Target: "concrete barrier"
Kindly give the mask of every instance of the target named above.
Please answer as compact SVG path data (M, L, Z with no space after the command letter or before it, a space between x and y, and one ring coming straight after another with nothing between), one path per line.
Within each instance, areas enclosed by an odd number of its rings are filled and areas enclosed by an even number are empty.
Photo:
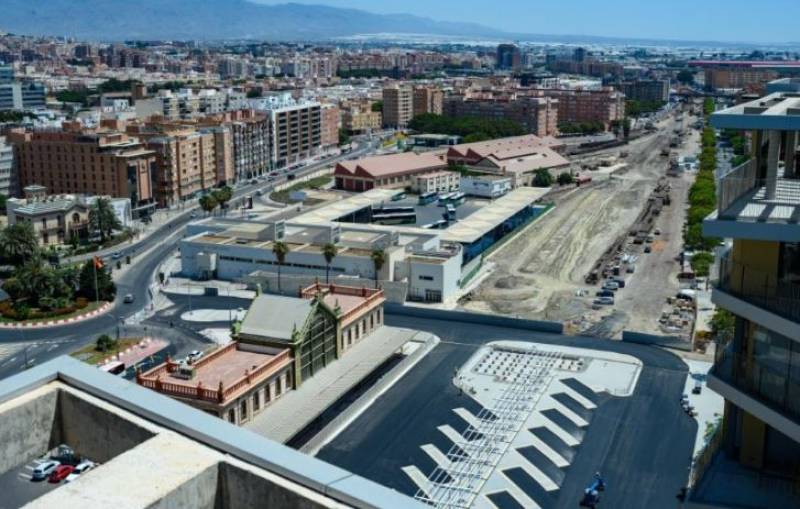
M385 312L391 314L431 319L488 325L559 334L563 334L563 323L557 322L522 319L511 317L492 315L470 312L424 308L416 306L406 306L387 302L385 306Z
M622 341L640 344L659 346L669 348L677 349L690 352L692 351L692 344L681 338L674 336L666 336L654 334L650 334L632 331L622 331Z

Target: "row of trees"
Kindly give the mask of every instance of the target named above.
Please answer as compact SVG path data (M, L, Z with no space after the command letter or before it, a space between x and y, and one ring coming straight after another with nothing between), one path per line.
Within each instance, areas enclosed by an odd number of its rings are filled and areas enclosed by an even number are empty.
M199 198L198 202L201 208L207 213L213 212L218 206L222 209L227 209L227 203L233 198L233 189L227 185L222 187L214 190L209 193L204 195Z
M716 206L716 193L715 174L717 153L716 146L716 138L713 128L705 127L702 134L702 147L699 159L699 171L689 191L689 207L687 215L687 226L685 243L688 248L697 251L710 251L718 243L718 239L704 236L702 232L702 220L711 213Z
M409 124L409 128L415 131L428 133L457 135L463 137L465 143L487 140L512 136L517 136L525 134L524 128L517 122L505 119L490 119L475 117L453 117L429 113L415 116Z
M289 245L281 241L273 243L272 251L278 264L278 268L277 272L278 278L278 292L281 293L281 268L285 263L286 258L290 251ZM338 254L338 247L333 243L326 243L321 247L321 252L326 262L326 283L329 283L330 268L334 259ZM378 282L379 278L378 274L386 262L387 257L385 251L381 249L374 249L370 255L375 271L375 287L378 288Z
M645 101L630 99L625 101L625 114L630 117L635 117L656 112L665 105L665 101Z
M584 122L562 122L558 124L558 130L563 134L594 134L605 131L605 126L602 122L596 121L588 121Z

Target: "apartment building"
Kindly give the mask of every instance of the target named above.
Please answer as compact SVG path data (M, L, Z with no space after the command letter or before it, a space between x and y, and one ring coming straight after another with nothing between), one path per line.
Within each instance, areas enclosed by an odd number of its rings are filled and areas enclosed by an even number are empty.
M132 131L143 138L147 147L155 153L157 162L155 174L153 179L156 198L160 207L171 206L200 195L203 191L214 188L219 182L218 175L232 175L233 171L229 168L218 169L218 162L229 163L224 157L218 161L217 150L219 144L225 145L224 137L230 138L230 131L198 128L186 125L161 123L154 121L149 123L131 127Z
M640 101L665 102L669 100L670 79L654 80L638 80L623 82L618 85L617 89L624 94L626 99Z
M443 112L443 105L444 95L442 91L435 87L415 87L413 90L413 116L425 114L432 114L441 115Z
M379 111L372 111L372 101L367 100L350 103L345 105L342 110L342 126L348 133L359 134L367 132L380 130L382 123L382 113Z
M567 123L596 122L602 123L607 130L613 121L623 120L625 113L625 95L611 87L603 87L599 89L533 89L529 92L531 96L555 99L558 101L557 116L558 124Z
M17 111L38 109L46 107L46 91L43 85L35 82L19 83L12 82L10 83L0 83L0 111L7 110L15 110Z
M719 68L713 67L704 69L704 81L706 88L713 90L736 89L743 89L754 86L759 87L763 86L768 82L776 79L779 75L777 71L769 69L746 67L729 67Z
M319 102L293 99L290 94L286 93L253 100L251 104L254 109L265 112L270 120L270 132L271 166L278 168L288 166L317 155L320 151L322 122L321 104Z
M219 128L227 128L230 132L230 142L228 147L225 136L218 137L217 157L222 159L223 163L218 163L218 180L228 183L252 178L267 173L270 168L270 124L268 114L249 109L244 109L205 117L196 122L200 126L215 126ZM227 150L231 152L231 163L225 163ZM230 165L230 172L225 172L229 168L226 164Z
M157 165L156 154L142 143L139 138L127 134L117 125L103 126L99 129L84 129L79 123L69 122L63 124L63 129L26 131L12 129L7 138L14 144L17 168L21 187L37 184L44 186L53 194L92 194L131 199L134 215L155 207L156 197L154 182Z
M542 137L556 135L560 104L560 100L548 97L534 97L506 91L470 91L463 95L454 95L444 100L444 115L457 117L470 116L502 120L511 120L520 124L527 133Z
M721 251L719 276L712 293L713 303L735 315L735 328L730 337L717 338L714 366L708 376L708 387L725 398L725 409L720 426L696 461L687 508L727 508L800 507L800 378L800 194L797 143L800 130L800 112L796 104L800 83L795 81L794 92L779 92L714 113L710 121L715 128L751 132L753 157L718 180L718 207L703 222L704 235L731 240L730 248Z
M322 148L329 148L337 146L339 141L339 130L341 126L341 113L338 106L331 104L323 104L320 109L321 125L321 131L320 138Z
M522 64L522 58L520 48L513 44L501 44L497 46L496 57L496 63L495 68L503 70L518 70Z
M7 197L16 195L16 177L13 146L7 141L5 136L0 136L0 194Z
M414 108L413 104L414 98L414 93L412 88L404 86L391 86L383 89L382 95L383 99L383 126L401 129L407 127L414 114Z

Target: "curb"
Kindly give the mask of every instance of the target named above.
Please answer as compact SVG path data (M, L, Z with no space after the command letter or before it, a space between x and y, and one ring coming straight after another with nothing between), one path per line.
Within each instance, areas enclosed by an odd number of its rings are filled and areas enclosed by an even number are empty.
M0 324L0 329L35 329L48 328L82 321L97 316L106 312L111 306L111 302L106 302L104 305L97 309L88 313L66 319L57 319L32 323L8 324Z

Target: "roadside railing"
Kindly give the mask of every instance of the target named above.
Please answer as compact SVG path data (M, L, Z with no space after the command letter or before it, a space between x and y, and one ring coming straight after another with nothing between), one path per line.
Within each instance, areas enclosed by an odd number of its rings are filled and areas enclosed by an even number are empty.
M717 184L718 192L718 213L721 218L726 210L739 198L750 191L757 188L757 184L756 173L757 169L754 158L744 163L733 169L718 180Z

